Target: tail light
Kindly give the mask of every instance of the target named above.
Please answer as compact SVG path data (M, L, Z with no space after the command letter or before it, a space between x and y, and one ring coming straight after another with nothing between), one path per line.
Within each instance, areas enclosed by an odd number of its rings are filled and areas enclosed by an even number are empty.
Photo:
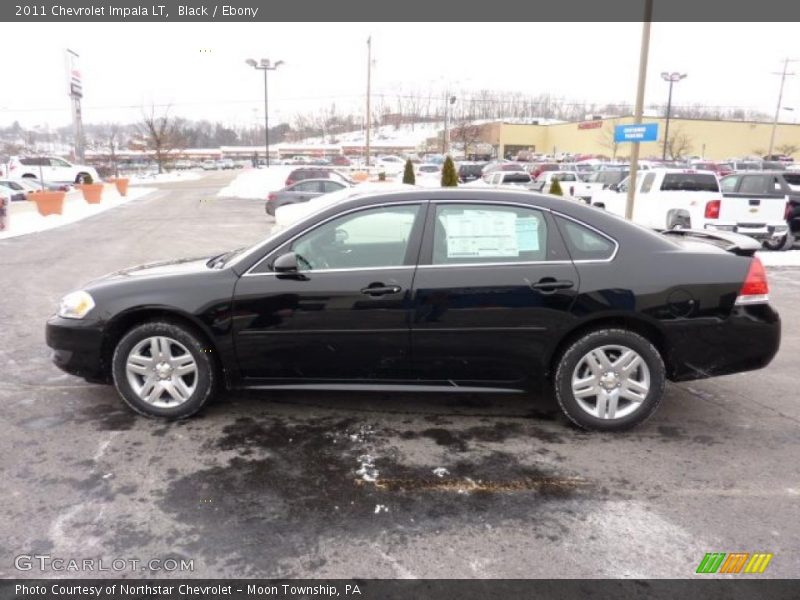
M754 257L751 262L744 282L735 301L735 305L742 305L764 303L768 302L769 287L766 272L761 261L758 257Z
M787 201L785 205L784 216L784 220L787 221L791 220L793 211L792 204L791 202Z
M277 198L277 194L273 193L269 193L268 196L267 201L270 202L275 201Z
M720 200L713 200L706 203L705 212L705 219L718 219L720 214L721 202Z

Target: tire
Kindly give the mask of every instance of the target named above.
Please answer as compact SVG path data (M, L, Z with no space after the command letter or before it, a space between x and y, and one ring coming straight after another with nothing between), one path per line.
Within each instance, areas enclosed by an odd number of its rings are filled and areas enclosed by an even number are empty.
M76 176L74 184L81 184L86 183L87 179L89 178L89 174L87 173L81 172Z
M690 217L676 213L669 216L668 220L667 229L691 229L691 222Z
M793 248L795 240L794 235L790 232L786 232L788 233L779 238L774 238L762 241L762 246L766 249L774 251L786 251Z
M559 358L553 383L557 400L565 415L578 426L584 429L598 431L620 431L629 429L643 422L655 412L663 397L666 377L664 363L658 350L646 339L640 335L624 329L608 328L588 332L572 343ZM590 363L601 352L611 366L604 368L597 361ZM635 356L630 355L618 366L613 363L621 359L626 351L632 351ZM634 367L628 375L623 374L628 365ZM640 360L635 367L631 362L637 355ZM613 398L616 391L616 402Z
M115 348L112 360L112 372L115 387L123 400L131 409L145 416L172 419L182 419L197 413L214 394L217 386L216 366L209 346L189 328L169 321L152 321L134 327L123 336Z

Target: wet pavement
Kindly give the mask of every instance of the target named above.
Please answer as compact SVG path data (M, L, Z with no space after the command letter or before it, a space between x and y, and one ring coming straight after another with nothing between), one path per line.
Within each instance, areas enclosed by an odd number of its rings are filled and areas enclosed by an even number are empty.
M798 511L800 504L800 411L795 358L800 350L800 321L795 306L800 290L800 269L770 269L773 302L784 318L783 348L771 366L763 371L698 382L670 384L660 411L640 428L625 434L591 434L576 430L561 417L552 398L520 395L395 393L230 392L192 419L174 424L146 419L127 410L110 387L87 384L52 367L42 328L62 294L97 276L139 262L219 252L259 240L269 229L261 201L215 197L231 174L216 173L194 182L161 185L158 192L90 219L48 232L0 242L4 292L0 298L0 414L4 434L0 439L4 509L0 514L0 576L55 576L59 572L17 571L14 556L42 553L61 558L193 559L193 572L110 572L104 576L291 577L691 577L706 552L771 552L775 555L764 576L794 577L800 566ZM96 571L68 575L92 577Z

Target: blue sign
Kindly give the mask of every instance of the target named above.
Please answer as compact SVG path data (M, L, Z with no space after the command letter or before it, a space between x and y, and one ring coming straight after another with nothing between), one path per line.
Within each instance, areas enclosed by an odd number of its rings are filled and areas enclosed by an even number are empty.
M646 123L648 124L630 125L616 125L614 132L614 142L650 142L658 140L658 123Z

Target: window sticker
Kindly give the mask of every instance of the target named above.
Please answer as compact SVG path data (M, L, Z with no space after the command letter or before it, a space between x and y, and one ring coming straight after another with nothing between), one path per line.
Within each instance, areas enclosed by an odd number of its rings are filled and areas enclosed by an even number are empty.
M517 243L516 220L516 215L510 212L466 211L462 215L446 215L445 224L447 239L447 254L449 258L490 257L519 257L519 251Z
M539 218L532 216L530 217L516 218L516 240L519 252L537 252L540 250L539 237Z

